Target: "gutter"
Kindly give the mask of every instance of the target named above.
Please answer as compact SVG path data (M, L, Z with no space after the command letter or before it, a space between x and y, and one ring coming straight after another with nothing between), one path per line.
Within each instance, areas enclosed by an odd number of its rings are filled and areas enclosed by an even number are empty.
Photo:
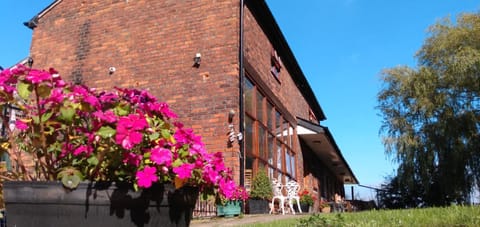
M239 129L240 133L244 134L244 126L245 128L244 122L245 118L244 107L244 97L243 99L244 91L245 72L244 67L244 6L245 8L244 0L240 0L240 4L239 37L239 125ZM240 149L239 153L240 175L240 183L239 181L240 186L244 186L245 180L244 171L245 173L245 148L243 140L239 144L239 149Z
M63 1L61 0L56 0L53 2L28 21L23 23L25 26L33 30L33 29L37 27L38 21L38 20L51 10L53 8L61 2Z

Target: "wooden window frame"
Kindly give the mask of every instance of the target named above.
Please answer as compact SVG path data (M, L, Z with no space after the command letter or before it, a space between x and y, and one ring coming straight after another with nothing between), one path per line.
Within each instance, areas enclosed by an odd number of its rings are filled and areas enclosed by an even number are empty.
M251 126L247 125L245 127L252 127L252 147L251 156L247 157L253 159L252 167L254 176L260 166L267 166L267 173L273 172L274 177L278 177L279 174L286 178L281 180L294 179L294 180L298 178L296 168L298 165L298 153L295 149L297 142L295 128L293 124L289 121L287 119L281 111L260 88L249 78L247 78L248 82L253 85L251 93L253 97L251 97L253 109L250 112L245 109L245 115L252 120ZM273 158L273 162L269 163L270 143L272 143L271 146ZM289 163L286 157L288 153L291 154L291 159ZM281 167L278 168L277 163L281 158ZM263 97L261 100L257 99L257 94L259 94ZM259 133L262 128L264 132L262 138ZM260 104L263 111L259 113L258 108ZM277 122L277 113L280 117L280 123ZM278 149L281 149L280 155L281 157L278 156ZM269 126L269 119L271 122L271 129ZM261 144L259 139L265 140ZM261 156L260 150L264 151ZM244 153L249 154L250 150ZM271 104L271 109L267 108ZM263 115L261 117L257 116L259 114ZM281 127L277 129L277 124ZM259 147L263 144L263 148Z

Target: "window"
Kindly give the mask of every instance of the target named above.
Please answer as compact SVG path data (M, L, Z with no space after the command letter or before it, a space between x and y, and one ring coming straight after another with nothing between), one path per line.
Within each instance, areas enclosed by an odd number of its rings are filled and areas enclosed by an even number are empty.
M282 67L282 63L281 60L276 51L272 47L271 58L271 70L270 70L272 74L277 80L279 79L280 71Z
M278 178L283 180L296 178L296 154L293 149L295 143L294 138L294 127L290 122L286 121L281 113L260 90L257 86L247 79L245 86L245 140L246 170L252 170L255 175L259 168L264 168L272 178Z

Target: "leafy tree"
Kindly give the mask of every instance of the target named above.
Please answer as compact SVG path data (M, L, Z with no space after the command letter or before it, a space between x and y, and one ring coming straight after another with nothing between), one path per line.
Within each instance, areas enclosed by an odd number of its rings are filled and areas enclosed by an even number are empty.
M416 192L424 205L431 206L465 202L474 185L480 186L480 13L459 14L455 24L447 18L430 27L429 36L417 54L418 64L417 68L400 66L384 70L382 76L384 86L378 95L379 109L383 117L381 132L384 136L384 142L387 154L401 165L394 179L399 188L405 188Z

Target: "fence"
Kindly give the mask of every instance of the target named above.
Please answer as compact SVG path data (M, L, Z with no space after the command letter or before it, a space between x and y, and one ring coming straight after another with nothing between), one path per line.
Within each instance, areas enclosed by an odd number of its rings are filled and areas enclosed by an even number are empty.
M214 202L198 199L195 207L193 212L193 216L194 218L213 217L217 215L216 212L216 207Z

